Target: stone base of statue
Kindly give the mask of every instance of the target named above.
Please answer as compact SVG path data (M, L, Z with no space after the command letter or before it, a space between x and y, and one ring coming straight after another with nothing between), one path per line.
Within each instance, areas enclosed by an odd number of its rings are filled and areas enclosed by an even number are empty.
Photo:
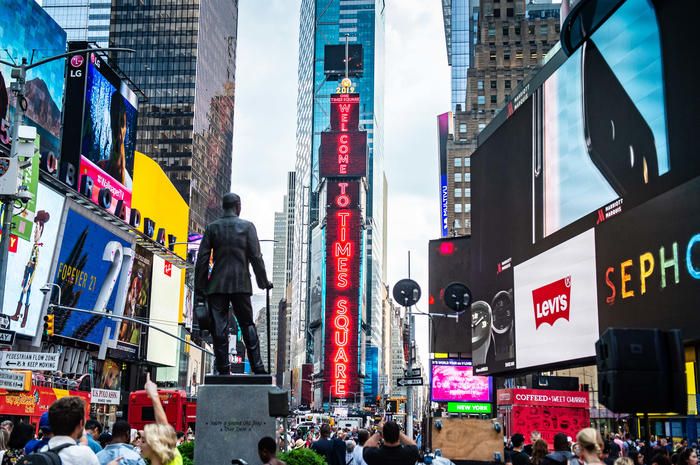
M269 375L210 375L205 377L205 384L199 388L197 406L196 436L194 462L198 464L231 464L232 460L240 458L251 464L259 463L257 448L258 441L265 436L275 437L276 427L276 419L269 416L269 407L268 394L273 388L273 377Z

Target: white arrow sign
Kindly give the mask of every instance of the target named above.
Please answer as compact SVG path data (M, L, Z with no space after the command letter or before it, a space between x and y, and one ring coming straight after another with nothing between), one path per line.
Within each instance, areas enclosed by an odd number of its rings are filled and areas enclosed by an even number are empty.
M60 354L56 353L24 352L0 352L0 369L22 369L36 371L57 371L59 359Z
M16 373L5 371L0 371L0 387L1 389L17 391L25 391L25 374L21 373Z

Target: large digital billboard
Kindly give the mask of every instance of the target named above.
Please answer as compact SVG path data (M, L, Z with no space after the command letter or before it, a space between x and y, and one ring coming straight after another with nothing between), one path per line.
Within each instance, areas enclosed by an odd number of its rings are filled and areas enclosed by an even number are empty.
M492 377L474 375L471 361L456 359L432 359L431 364L431 401L436 402L491 402L492 394Z
M125 221L130 220L131 200L133 183L134 161L138 100L135 94L96 52L73 56L67 65L68 84L61 157L61 179L96 204ZM71 42L71 49L87 48L87 44L83 42Z
M182 270L157 255L153 255L153 263L150 311L150 319L154 326L172 335L180 335L179 321L184 291L181 284ZM147 359L149 362L171 367L176 366L179 355L178 350L178 340L159 331L151 329L148 335Z
M104 224L95 222L96 218L87 211L83 211L81 207L74 206L67 211L62 235L59 239L61 247L57 257L55 273L53 281L61 287L61 306L111 313L121 315L124 308L124 299L128 284L131 267L134 254L129 236ZM55 312L55 335L99 345L102 341L106 329L110 330L109 339L117 339L117 320L96 315L74 312L69 309L61 308Z
M15 236L11 237L5 293L3 305L4 313L11 318L11 330L26 336L35 336L41 317L44 296L40 289L46 283L50 281L53 258L63 214L64 197L40 183L38 187L37 211L33 218L32 236L28 242Z
M330 130L321 133L319 172L321 177L363 177L367 175L367 132L359 130L359 111L360 99L359 94L342 93L330 95L331 105Z
M352 181L327 181L328 205L326 221L325 332L325 357L324 366L325 390L324 397L339 398L353 398L353 393L360 392L359 376L361 303L362 227L363 223L362 212L360 208L361 180Z
M66 33L43 9L38 2L25 0L7 0L2 2L2 14L0 14L0 46L3 61L21 63L22 58L35 62L56 55L66 53ZM29 70L26 77L25 94L28 105L25 112L23 124L35 126L40 139L40 150L43 162L52 158L54 165L60 151L61 121L61 111L64 93L64 60L60 59ZM11 126L14 110L14 101L9 90L12 79L9 66L0 65L0 154L9 154Z
M441 226L440 224L441 237L446 237L449 235L448 214L448 204L449 196L447 178L447 144L449 133L449 125L453 113L449 112L437 116L438 128L439 177L440 181L439 190Z
M689 17L700 10L698 2L651 2L644 0L627 0L576 50L553 71L547 71L541 86L525 87L508 107L507 118L500 126L487 130L473 158L472 187L473 240L471 287L475 299L472 305L472 346L476 373L498 373L591 360L595 355L594 343L609 326L682 328L686 340L700 338L700 318L685 309L700 303L700 227L697 212L700 208L700 159L693 151L692 127L698 127L698 115L683 101L696 90L688 65L677 57L696 53L684 36Z
M152 279L151 274L153 262L153 253L137 245L134 249L132 267L129 279L123 315L127 317L146 321L149 317L149 308ZM142 336L147 332L147 328L133 322L122 320L119 325L118 339L122 353L136 359L139 355L139 350Z

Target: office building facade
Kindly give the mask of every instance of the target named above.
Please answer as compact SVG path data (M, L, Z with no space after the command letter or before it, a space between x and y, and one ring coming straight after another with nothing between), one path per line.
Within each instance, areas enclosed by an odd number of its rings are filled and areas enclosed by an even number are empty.
M293 256L293 290L291 320L292 366L300 367L303 363L315 363L320 354L314 352L314 342L308 329L309 317L310 278L314 261L311 256L315 249L314 238L319 241L319 235L311 232L319 229L322 208L319 204L321 178L319 174L319 150L322 132L328 129L330 121L330 95L336 92L338 79L328 79L324 73L324 49L326 45L349 44L361 44L363 49L363 75L352 77L355 90L360 96L360 126L367 134L369 166L366 218L366 259L363 265L364 289L366 306L363 313L368 347L381 348L382 320L382 304L383 250L385 231L384 213L383 138L383 53L385 0L302 0L300 18L297 126L297 140L294 249ZM376 382L365 388L365 394L372 394L379 389Z
M100 47L107 47L109 42L111 1L71 0L43 0L42 5L44 9L66 32L68 41L83 41L94 42Z
M136 54L114 56L118 66L146 95L148 101L141 105L136 149L158 161L191 208L190 231L202 232L206 224L219 216L221 196L230 190L231 174L238 9L238 0L212 0L205 2L186 0L174 3L169 0L151 0L144 2L129 0L112 0L109 46L135 48Z
M479 0L478 7L472 4L469 21L472 40L466 83L465 100L461 108L455 111L447 140L447 162L446 166L447 198L446 212L449 235L471 235L471 169L470 156L477 148L477 136L503 107L510 97L525 78L543 64L546 54L558 43L560 31L559 16L560 5L545 1L537 3L523 0Z

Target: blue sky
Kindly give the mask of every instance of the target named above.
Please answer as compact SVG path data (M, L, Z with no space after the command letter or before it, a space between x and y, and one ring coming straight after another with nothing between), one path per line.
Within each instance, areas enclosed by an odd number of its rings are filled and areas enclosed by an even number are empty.
M437 0L387 0L386 33L385 128L385 168L389 184L388 279L390 285L407 275L407 250L412 252L411 274L427 295L427 241L439 236L439 213L436 115L450 109L450 85L442 20L441 2ZM286 173L294 169L296 153L296 115L299 0L242 0L239 4L239 23L237 57L232 190L242 196L243 208L241 216L256 223L260 239L274 236L274 211L280 211L286 188ZM417 338L423 359L427 359L427 318L418 318ZM272 264L272 246L264 243L263 251L269 270ZM422 310L427 312L427 296L417 305ZM264 296L258 296L256 309L264 304Z

